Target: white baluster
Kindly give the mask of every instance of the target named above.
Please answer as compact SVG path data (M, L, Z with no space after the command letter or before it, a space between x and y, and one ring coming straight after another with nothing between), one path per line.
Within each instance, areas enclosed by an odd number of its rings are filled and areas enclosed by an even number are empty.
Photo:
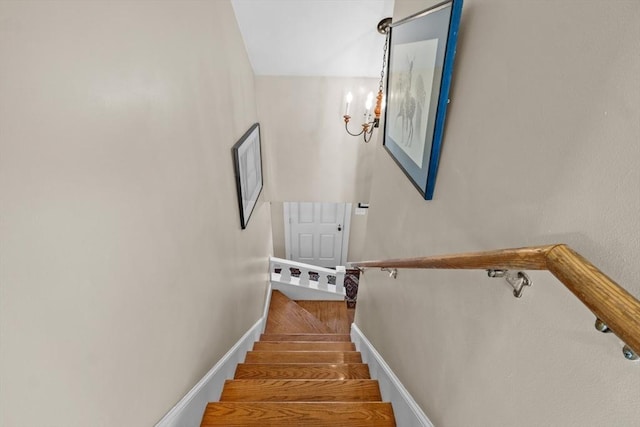
M324 272L319 272L318 281L318 289L326 290L330 289L328 287L328 273Z
M309 270L305 268L299 267L299 269L301 273L299 278L299 282L300 286L309 287L310 284L309 279Z
M335 273L336 279L335 283L336 287L336 292L344 295L346 294L345 290L344 283L346 272L346 268L343 266L337 266L336 269L336 275Z
M281 273L280 281L284 283L291 283L291 274L290 267L286 264L281 266Z

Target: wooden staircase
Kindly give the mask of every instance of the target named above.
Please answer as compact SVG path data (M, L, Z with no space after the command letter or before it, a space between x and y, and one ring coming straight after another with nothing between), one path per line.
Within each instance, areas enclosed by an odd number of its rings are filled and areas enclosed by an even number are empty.
M200 427L216 426L396 426L391 405L382 401L377 381L370 379L368 366L364 364L349 336L350 322L345 303L341 301L293 301L278 291L273 290L265 332L247 355L244 362L238 365L233 380L226 380L219 402L208 403Z

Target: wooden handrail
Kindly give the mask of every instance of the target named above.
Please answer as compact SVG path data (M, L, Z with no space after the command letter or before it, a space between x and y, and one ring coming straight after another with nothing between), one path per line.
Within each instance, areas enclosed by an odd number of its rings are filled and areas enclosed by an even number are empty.
M515 269L548 270L557 278L584 304L636 353L640 355L640 302L632 295L579 254L564 244L551 245L439 256L371 261L352 263L354 267L406 268L453 269L478 269L511 270Z

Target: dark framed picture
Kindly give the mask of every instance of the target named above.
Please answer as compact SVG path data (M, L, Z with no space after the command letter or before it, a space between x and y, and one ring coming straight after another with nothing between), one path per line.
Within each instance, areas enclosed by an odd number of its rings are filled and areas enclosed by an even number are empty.
M251 127L232 148L235 170L235 174L240 215L241 228L245 229L251 216L263 187L260 130L259 123L255 123Z
M387 107L385 113L384 146L392 157L425 199L432 200L434 192L443 134L459 25L463 0L447 0L433 7L391 25L387 80Z

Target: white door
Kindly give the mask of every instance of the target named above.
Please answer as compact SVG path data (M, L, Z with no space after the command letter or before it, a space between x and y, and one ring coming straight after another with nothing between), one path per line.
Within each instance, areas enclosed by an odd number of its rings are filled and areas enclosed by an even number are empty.
M288 259L300 262L326 267L333 267L345 264L347 255L351 204L343 203L303 202L284 202L285 233L285 246Z

